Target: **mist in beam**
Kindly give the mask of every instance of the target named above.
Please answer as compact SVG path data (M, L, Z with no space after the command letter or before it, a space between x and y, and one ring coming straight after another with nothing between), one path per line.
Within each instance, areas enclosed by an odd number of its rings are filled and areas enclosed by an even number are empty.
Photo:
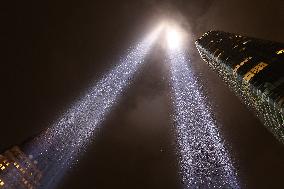
M189 61L188 56L182 46L182 44L178 45L178 41L181 41L178 34L171 30L168 40L168 45L175 44L168 47L168 53L167 61L170 65L170 78L174 111L173 115L175 127L179 160L180 173L184 188L232 188L236 189L240 188L235 170L227 151L223 143L211 111L209 107L206 103L206 99L203 95L192 70L188 65Z
M143 63L144 59L147 55L161 30L161 28L154 31L141 42L134 47L129 49L125 56L123 56L117 65L112 70L105 74L103 76L99 81L95 83L93 87L89 88L83 97L75 103L62 115L60 119L38 137L27 145L25 150L27 154L29 154L37 161L39 166L43 173L43 180L40 188L54 188L69 168L74 162L78 161L79 155L83 153L88 145L92 142L95 132L108 114L113 106L113 105L117 103L122 93L132 81L135 73Z

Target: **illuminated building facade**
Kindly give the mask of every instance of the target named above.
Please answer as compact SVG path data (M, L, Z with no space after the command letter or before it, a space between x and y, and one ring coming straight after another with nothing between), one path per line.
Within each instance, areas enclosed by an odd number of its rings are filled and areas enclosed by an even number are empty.
M38 169L36 165L37 165L37 161L33 159L32 155L27 156L18 146L15 146L10 149L6 151L2 154L0 156L0 189L34 189L38 187L39 186L39 182L42 176L42 174Z
M271 132L284 144L284 44L233 34L217 31L209 31L196 41L196 46L202 58L226 83L244 102L249 108L253 110L256 115Z

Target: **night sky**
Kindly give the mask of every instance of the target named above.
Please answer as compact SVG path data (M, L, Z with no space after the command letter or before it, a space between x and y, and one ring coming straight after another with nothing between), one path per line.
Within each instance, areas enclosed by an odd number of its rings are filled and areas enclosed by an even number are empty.
M280 42L284 42L284 0L278 0L154 0L119 0L115 1L99 0L30 1L7 2L0 7L1 25L0 37L1 55L1 110L0 151L15 144L19 144L51 125L71 103L80 97L88 86L92 86L107 70L113 67L128 48L138 42L163 19L172 19L189 32L189 48L193 66L214 110L219 123L218 127L232 156L241 179L242 186L248 188L283 188L284 166L284 148L243 105L208 66L202 61L195 48L193 42L204 33L213 29L236 33ZM168 71L165 65L165 51L156 45L133 83L124 93L123 97L113 110L97 133L93 144L62 182L58 188L137 189L170 189L181 188L178 172L176 151L171 116L172 111L169 90Z

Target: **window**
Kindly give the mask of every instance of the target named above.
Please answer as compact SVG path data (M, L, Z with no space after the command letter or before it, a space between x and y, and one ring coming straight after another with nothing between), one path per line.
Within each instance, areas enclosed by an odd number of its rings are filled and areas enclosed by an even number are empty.
M246 74L245 75L243 79L247 82L248 82L256 75L254 73L250 72L249 72Z
M4 184L4 183L0 178L0 186L3 186Z
M268 64L262 62L260 63L252 69L251 68L251 72L255 73L256 75L258 73L265 68Z
M249 57L247 58L240 63L241 64L236 65L233 71L233 74L236 74L237 70L251 59L253 58L251 57Z
M258 73L266 67L268 66L268 64L263 62L260 62L259 64L254 67L247 73L245 75L243 79L247 82L248 82Z
M279 54L277 55L282 54L284 53L284 49L282 49L276 52L276 54Z

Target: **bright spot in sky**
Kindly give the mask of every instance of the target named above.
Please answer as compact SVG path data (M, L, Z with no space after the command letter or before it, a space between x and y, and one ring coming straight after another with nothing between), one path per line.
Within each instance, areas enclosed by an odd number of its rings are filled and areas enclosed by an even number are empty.
M85 95L76 102L55 122L53 126L49 128L33 141L26 148L25 152L33 156L39 163L40 168L44 175L40 188L53 188L59 182L66 172L79 157L84 152L95 136L95 132L111 110L111 109L119 100L123 92L132 81L136 72L140 68L149 52L154 42L157 38L161 29L159 28L148 35L146 39L129 49L125 56L123 56L117 65L86 91Z
M169 25L166 28L166 37L168 48L173 49L175 49L181 46L182 42L182 32L177 29L176 27Z
M185 189L196 188L227 188L236 189L240 188L236 177L236 173L224 144L223 143L211 111L209 107L206 103L206 99L201 92L201 88L192 70L187 64L189 61L186 54L182 48L177 48L173 49L168 49L168 61L170 65L172 96L174 111L174 119L177 142L177 147L179 158L179 164L182 181Z

